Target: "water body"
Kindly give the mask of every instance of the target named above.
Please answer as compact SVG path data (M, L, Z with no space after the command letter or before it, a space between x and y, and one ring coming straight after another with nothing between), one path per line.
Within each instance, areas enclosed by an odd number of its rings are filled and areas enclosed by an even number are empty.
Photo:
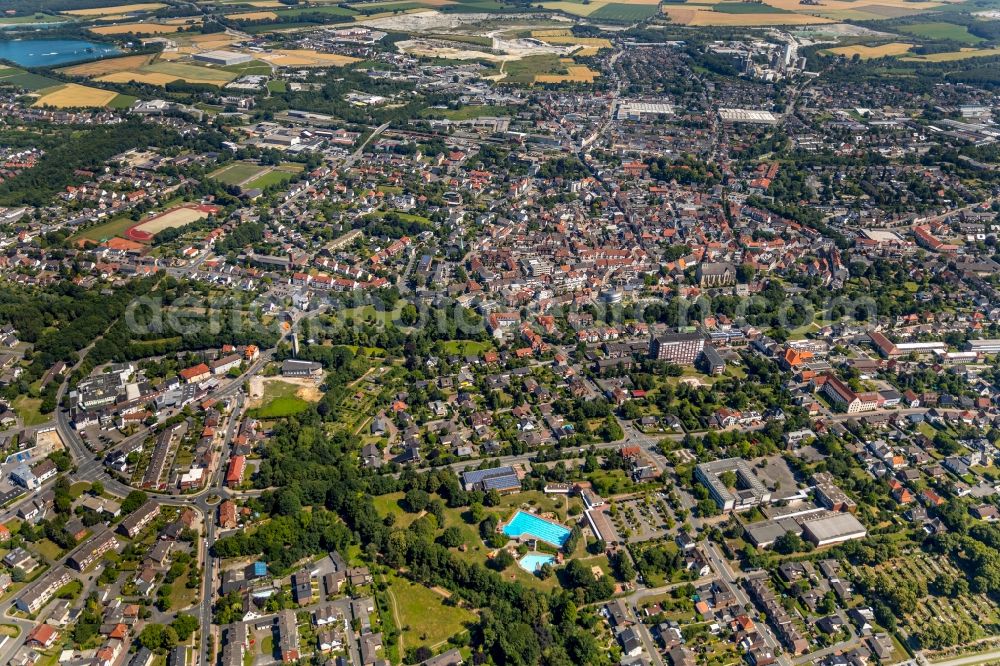
M75 62L98 59L122 53L113 45L74 39L28 39L26 40L0 41L0 59L4 59L26 67L50 67Z

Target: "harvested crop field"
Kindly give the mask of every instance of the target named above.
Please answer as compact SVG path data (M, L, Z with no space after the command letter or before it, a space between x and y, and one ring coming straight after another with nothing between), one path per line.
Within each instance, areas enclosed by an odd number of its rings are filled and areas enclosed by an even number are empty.
M75 76L96 77L136 69L149 63L152 59L153 55L134 55L115 58L110 58L76 65L58 70L63 73Z
M158 233L166 229L180 227L205 218L219 210L217 206L193 205L188 205L171 209L130 228L125 234L129 239L139 242L148 242Z
M113 25L92 27L88 30L96 34L105 35L130 34L145 35L170 34L178 31L184 26L180 24L176 24L172 25L160 23L125 23Z
M552 84L567 83L592 83L599 73L592 70L585 65L566 65L566 74L539 74L535 76L535 83L548 83Z
M154 72L128 71L126 72L118 72L100 77L94 80L101 82L116 83L125 83L132 82L163 86L175 81L180 77Z
M273 20L278 18L278 14L272 11L257 11L255 12L237 13L225 15L228 20L244 21Z
M52 89L43 90L41 96L33 105L37 107L47 106L61 108L71 108L82 107L91 108L108 106L119 94L115 92L72 83L62 85Z
M747 27L789 25L805 25L831 23L832 19L816 16L786 12L782 13L763 13L737 14L713 11L709 9L695 9L688 6L681 6L672 5L663 7L663 12L668 15L671 21L680 25L693 26L743 26Z
M359 62L358 58L303 49L281 49L259 54L257 58L279 67L287 66L308 67L335 66L339 67Z
M950 62L972 58L992 56L1000 55L1000 48L978 49L968 48L964 48L959 51L932 54L921 56L916 56L904 58L904 60L909 61L938 62Z
M139 3L82 9L72 10L67 10L60 13L76 16L91 17L130 13L144 11L151 11L163 8L165 4L157 2L151 3Z
M863 59L869 59L890 56L897 56L908 52L912 46L911 44L896 42L876 46L854 45L834 48L823 51L826 53L848 57L852 57L856 55Z

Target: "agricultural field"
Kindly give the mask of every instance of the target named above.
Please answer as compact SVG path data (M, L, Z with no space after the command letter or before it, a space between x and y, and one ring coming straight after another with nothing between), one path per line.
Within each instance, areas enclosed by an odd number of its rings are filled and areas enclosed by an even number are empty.
M62 11L63 14L80 17L97 17L159 10L167 5L157 2L150 3L139 3L71 10Z
M0 67L0 86L5 85L10 85L19 87L32 92L41 90L62 84L62 82L55 79L32 73L27 72L21 69L13 67L7 68Z
M273 20L278 18L278 14L272 11L255 11L253 12L227 14L225 17L230 20L239 21Z
M936 40L949 40L974 45L981 43L984 39L970 33L965 26L944 22L930 22L926 23L914 23L903 26L897 29L901 32L919 37Z
M237 77L238 73L198 65L176 62L164 62L160 61L124 71L119 71L99 77L95 80L108 82L121 83L132 81L157 85L163 85L178 80L182 80L191 83L200 83L221 86Z
M148 64L153 60L153 55L133 55L114 58L109 58L76 65L56 70L64 74L92 78L119 72L133 70Z
M182 24L151 23L122 23L113 25L99 26L95 26L88 29L92 32L100 35L114 35L125 34L148 35L170 34L176 32L186 26Z
M949 62L973 58L993 56L1000 55L1000 48L975 49L971 48L964 48L958 51L930 54L931 55L915 56L904 58L905 61L914 62Z
M32 105L38 107L75 108L97 108L108 107L119 94L116 92L70 83L42 90L39 99Z
M738 14L714 11L710 9L697 8L680 5L665 5L662 10L672 22L680 25L705 27L712 26L735 26L746 27L823 24L835 22L827 17L776 11L772 13L748 13Z
M343 67L360 61L360 59L336 54L324 53L306 49L280 49L256 55L259 59L277 67L323 67L334 66Z
M57 23L72 20L67 17L58 15L41 12L36 12L30 15L14 16L6 16L0 17L0 25L18 25L38 23Z
M841 56L850 58L856 55L863 59L868 59L901 55L907 53L912 48L912 44L897 42L893 42L877 46L855 45L839 47L826 50L822 53Z
M553 45L562 46L581 46L579 50L575 51L573 55L584 56L596 56L600 50L613 47L609 39L601 38L575 37L569 30L551 29L547 30L532 31L532 37Z
M592 83L600 75L585 65L566 64L566 72L557 74L537 74L534 78L535 83L549 84L572 83Z

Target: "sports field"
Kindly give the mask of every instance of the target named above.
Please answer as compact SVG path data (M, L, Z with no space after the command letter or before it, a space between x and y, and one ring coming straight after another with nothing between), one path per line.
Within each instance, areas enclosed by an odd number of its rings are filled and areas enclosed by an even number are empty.
M171 209L130 228L125 234L129 239L140 242L145 242L151 240L158 233L166 229L180 227L205 218L210 214L219 211L217 206L187 205Z
M165 4L157 2L151 3L139 3L82 9L70 10L63 11L64 14L83 17L95 17L146 11L153 11L165 7Z
M210 177L223 183L229 185L239 185L258 176L268 170L266 167L246 162L236 162L220 169L210 174Z
M106 107L118 96L118 92L110 91L72 83L61 85L50 89L42 90L39 99L32 105L37 107L76 108L87 108Z
M912 46L911 44L897 42L893 42L877 46L855 45L834 48L823 51L822 53L850 57L857 55L862 59L868 59L901 55L908 52Z

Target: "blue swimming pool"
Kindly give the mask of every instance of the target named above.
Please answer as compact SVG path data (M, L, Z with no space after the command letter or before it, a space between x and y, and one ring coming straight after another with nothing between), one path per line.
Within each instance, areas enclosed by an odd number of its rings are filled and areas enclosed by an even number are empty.
M564 527L526 512L518 511L515 515L503 528L503 533L512 538L519 538L524 536L539 539L557 547L562 547L570 535L570 530Z
M523 556L518 563L521 568L530 573L534 573L540 570L546 564L554 564L556 560L555 556L534 553L530 553Z

